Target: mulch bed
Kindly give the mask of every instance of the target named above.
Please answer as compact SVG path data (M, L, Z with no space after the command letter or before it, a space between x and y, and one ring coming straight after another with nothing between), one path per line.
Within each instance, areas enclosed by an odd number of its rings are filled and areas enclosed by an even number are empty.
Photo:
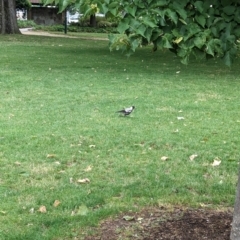
M171 210L164 208L154 208L149 209L145 209L138 213L129 213L120 215L113 219L109 219L102 222L94 235L88 236L84 240L132 240L130 239L139 240L205 240L203 239L212 240L229 240L230 236L232 217L232 210L225 211L221 211L202 209L187 209L175 208Z

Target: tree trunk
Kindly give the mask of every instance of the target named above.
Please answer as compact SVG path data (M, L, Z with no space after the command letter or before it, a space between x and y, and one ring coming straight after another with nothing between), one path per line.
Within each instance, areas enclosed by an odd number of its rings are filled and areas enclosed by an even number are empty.
M96 27L97 26L96 19L96 15L94 14L92 15L90 15L90 26L92 27Z
M236 196L234 209L233 218L231 233L230 239L233 240L239 240L240 238L240 170L239 172L238 179L238 183Z
M15 0L0 0L0 34L20 34L20 31L17 24L16 11L15 4Z

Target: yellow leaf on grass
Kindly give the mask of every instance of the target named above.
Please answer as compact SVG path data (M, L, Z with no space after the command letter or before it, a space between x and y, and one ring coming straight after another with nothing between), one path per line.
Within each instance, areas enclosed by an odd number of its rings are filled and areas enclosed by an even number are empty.
M131 221L136 219L135 218L134 216L127 216L129 215L123 217L123 219L127 221Z
M56 156L56 154L47 154L47 158L55 158Z
M160 160L165 161L169 159L167 156L164 156L160 158L162 159Z
M77 183L83 183L81 184L86 183L90 183L90 180L87 178L83 178L85 179L79 179L78 178Z
M184 120L185 118L181 116L177 117L178 120Z
M194 154L189 157L190 161L192 161L197 157L199 156L196 154Z
M61 202L59 200L55 200L53 205L54 207L58 207L59 206Z
M39 206L41 207L37 210L42 213L46 213L47 211L46 207L42 205L43 206Z
M217 157L215 160L214 158L214 162L210 165L215 166L219 166L221 163L221 159L220 161Z
M86 172L88 172L92 170L92 166L90 164L87 168L86 166L86 169L83 170Z

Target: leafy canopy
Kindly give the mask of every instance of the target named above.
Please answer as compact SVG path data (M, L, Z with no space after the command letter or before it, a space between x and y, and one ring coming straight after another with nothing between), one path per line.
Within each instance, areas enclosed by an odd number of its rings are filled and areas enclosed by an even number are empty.
M191 55L195 55L197 58L218 57L222 57L226 65L230 66L236 56L240 41L240 5L239 0L205 0L203 1L189 0L96 0L42 0L46 4L58 4L61 12L72 3L86 15L95 13L99 10L108 17L114 17L119 19L117 30L121 34L109 36L110 49L121 49L127 52L128 55L132 54L139 46L153 44L153 52L159 48L166 48L172 51L180 57L182 63L187 64Z
M29 0L16 0L16 8L23 9L29 9L31 6L31 4Z

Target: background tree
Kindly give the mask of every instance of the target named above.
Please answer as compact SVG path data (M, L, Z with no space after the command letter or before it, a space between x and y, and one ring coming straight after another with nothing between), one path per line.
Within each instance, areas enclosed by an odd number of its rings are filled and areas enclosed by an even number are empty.
M15 0L0 0L0 33L3 34L20 34L20 32L17 23L16 13L16 9Z
M29 9L31 6L31 4L29 0L16 0L16 8L19 9Z
M236 197L234 209L233 220L232 226L230 239L233 240L239 240L240 238L240 172L239 170L238 183Z

